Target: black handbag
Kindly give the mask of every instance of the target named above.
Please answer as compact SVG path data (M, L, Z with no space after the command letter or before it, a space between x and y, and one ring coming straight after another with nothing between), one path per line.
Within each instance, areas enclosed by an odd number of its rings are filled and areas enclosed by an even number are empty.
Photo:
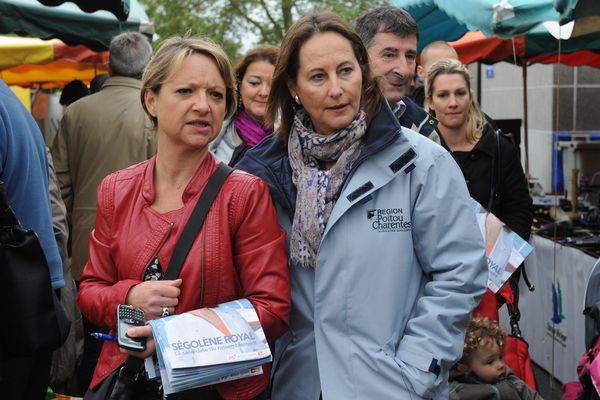
M94 390L90 389L85 393L84 400L132 400L145 399L151 400L163 398L159 395L158 383L146 381L142 370L143 360L130 355L122 366L107 376ZM202 227L205 219L213 203L223 184L233 169L222 162L217 169L210 177L192 212L188 221L175 247L165 274L164 279L172 280L177 279L186 258L198 233ZM202 287L205 282L201 282Z
M36 233L22 227L10 205L4 184L0 181L0 276L3 286L0 297L4 305L3 316L3 327L1 335L2 357L6 358L27 356L39 352L50 352L60 347L67 338L71 324L51 285L51 280L47 260Z

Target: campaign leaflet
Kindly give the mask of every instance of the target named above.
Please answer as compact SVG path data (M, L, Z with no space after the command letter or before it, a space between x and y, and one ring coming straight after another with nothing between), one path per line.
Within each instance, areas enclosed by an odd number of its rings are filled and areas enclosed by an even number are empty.
M509 228L493 214L489 212L475 200L471 198L473 207L475 212L480 230L486 243L486 253L488 265L488 287L492 292L497 293L509 278L523 262L526 257L533 251L533 247L517 234Z
M254 309L246 298L218 305L214 308L195 310L190 312L150 321L156 346L161 378L165 394L170 394L206 385L262 374L262 365L271 361L272 357L265 335Z

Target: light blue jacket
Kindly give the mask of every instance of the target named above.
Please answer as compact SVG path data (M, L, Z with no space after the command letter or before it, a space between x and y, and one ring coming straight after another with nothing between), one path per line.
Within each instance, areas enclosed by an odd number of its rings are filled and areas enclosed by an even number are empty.
M366 144L345 183L329 219L317 256L316 271L290 265L293 307L290 320L291 330L277 342L273 370L273 400L318 400L321 392L324 400L448 398L447 378L449 369L462 353L464 334L472 309L476 306L486 287L487 275L483 241L470 205L469 195L460 169L444 149L423 136L401 127L386 104L369 126ZM292 182L287 150L281 142L270 137L249 152L237 167L261 177L268 182L282 225L289 234L295 205L295 188Z

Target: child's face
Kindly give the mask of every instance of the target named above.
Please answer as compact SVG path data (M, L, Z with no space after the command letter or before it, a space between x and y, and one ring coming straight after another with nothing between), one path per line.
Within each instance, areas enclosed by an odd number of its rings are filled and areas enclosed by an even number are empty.
M490 341L479 346L470 358L469 365L470 370L483 380L490 383L494 383L503 378L506 372L506 367L503 360L503 355L498 345L495 341Z

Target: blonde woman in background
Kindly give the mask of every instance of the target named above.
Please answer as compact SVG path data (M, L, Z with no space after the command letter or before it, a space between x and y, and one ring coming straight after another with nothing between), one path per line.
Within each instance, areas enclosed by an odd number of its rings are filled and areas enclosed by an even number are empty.
M441 135L441 143L450 153L461 169L471 196L495 215L510 228L528 241L533 217L532 202L528 189L528 184L520 162L518 150L509 138L502 134L495 132L482 114L473 97L470 84L470 75L467 69L460 61L452 59L443 59L431 65L428 72L425 89L426 95L425 101L429 111L438 119L438 129ZM498 308L496 296L488 289L481 303L474 312L475 316L485 316L498 321Z

